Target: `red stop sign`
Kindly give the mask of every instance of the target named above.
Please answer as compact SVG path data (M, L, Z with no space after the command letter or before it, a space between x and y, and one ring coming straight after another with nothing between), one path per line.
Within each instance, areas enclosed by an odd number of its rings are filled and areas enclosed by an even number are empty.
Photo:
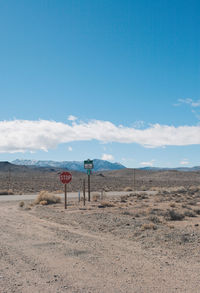
M64 184L68 184L72 179L72 174L68 172L62 172L60 175L60 181Z

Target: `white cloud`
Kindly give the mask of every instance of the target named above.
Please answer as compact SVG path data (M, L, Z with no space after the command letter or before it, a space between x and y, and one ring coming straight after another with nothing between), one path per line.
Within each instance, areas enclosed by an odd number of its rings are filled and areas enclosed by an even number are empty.
M150 160L152 161L145 162L141 162L140 165L142 166L146 166L153 167L155 160Z
M75 141L86 141L95 140L106 143L110 142L127 143L136 143L146 147L151 147L151 148L167 146L172 146L200 145L200 125L194 126L181 126L177 127L165 125L156 124L144 129L137 129L123 126L119 127L108 121L93 120L87 123L82 122L70 124L60 122L44 120L33 121L25 120L13 120L11 121L0 121L0 153L6 152L10 153L42 150L47 151L50 149L56 148L58 144L69 143Z
M71 146L69 146L68 149L68 151L72 151L73 150Z
M182 159L184 160L180 161L180 165L188 165L189 163L190 162L186 159Z
M103 154L101 158L102 160L113 161L114 159L114 157L110 154Z
M187 99L181 99L177 100L182 104L185 103L183 104L187 104L191 106L192 107L200 107L200 100L195 101L190 98L185 98Z
M200 108L200 100L197 100L195 101L190 98L185 98L187 99L180 99L178 100L179 104L176 104L176 106L180 106L182 104L186 104L190 106L191 110L191 112L195 115L197 119L200 119L199 106Z
M74 121L78 119L76 116L70 115L68 117L69 122L70 121Z

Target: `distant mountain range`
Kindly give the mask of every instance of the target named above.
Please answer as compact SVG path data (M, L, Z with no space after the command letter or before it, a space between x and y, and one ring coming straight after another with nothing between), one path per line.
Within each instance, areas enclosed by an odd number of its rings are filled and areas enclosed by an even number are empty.
M70 170L81 171L81 172L85 171L84 168L84 162L82 161L64 161L60 162L48 160L47 161L41 160L21 160L17 159L11 162L13 163L11 164L28 166L43 167L48 167L61 168ZM126 168L126 167L119 163L112 163L106 160L94 159L93 161L94 167L93 171L101 171L114 170L118 170Z
M156 167L145 167L139 169L141 170L145 170L149 171L147 170L154 171L168 171L173 170L177 171L190 172L200 171L200 166L196 166L192 167L184 167L168 168L164 168L160 167L162 168Z

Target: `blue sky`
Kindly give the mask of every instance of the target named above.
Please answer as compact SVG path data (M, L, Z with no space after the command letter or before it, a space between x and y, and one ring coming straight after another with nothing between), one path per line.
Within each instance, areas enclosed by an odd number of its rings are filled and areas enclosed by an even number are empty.
M167 167L200 165L200 23L199 17L200 5L199 0L136 0L81 0L77 1L61 0L32 0L28 1L1 0L0 5L0 97L1 101L0 114L0 160L28 159L79 160L90 158L103 158L120 162L128 167L155 166L167 166Z

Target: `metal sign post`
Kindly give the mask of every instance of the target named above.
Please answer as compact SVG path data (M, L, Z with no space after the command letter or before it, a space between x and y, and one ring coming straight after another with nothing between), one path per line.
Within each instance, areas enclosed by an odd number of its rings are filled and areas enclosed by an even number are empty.
M85 178L83 181L83 203L85 207Z
M91 170L87 170L88 178L88 201L90 201L90 176Z
M60 175L60 180L64 185L64 191L65 201L64 206L66 210L67 207L67 185L72 179L72 174L68 172L62 172Z
M67 207L67 184L63 185L66 187L64 189L65 193L65 210Z
M87 160L85 160L84 163L84 168L87 169L88 181L88 201L90 201L90 181L91 169L92 169L94 168L93 163L93 161L89 159Z

